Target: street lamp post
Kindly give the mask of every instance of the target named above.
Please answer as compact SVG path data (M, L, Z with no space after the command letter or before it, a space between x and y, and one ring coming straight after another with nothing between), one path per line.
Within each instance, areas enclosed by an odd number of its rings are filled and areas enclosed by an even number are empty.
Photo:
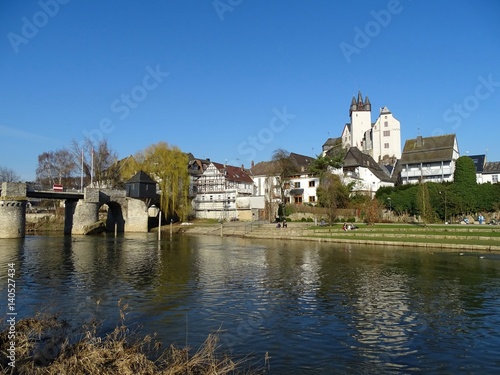
M440 191L439 190L439 194L445 195L444 196L444 222L446 225L447 221L447 201L446 190L444 190L444 194Z

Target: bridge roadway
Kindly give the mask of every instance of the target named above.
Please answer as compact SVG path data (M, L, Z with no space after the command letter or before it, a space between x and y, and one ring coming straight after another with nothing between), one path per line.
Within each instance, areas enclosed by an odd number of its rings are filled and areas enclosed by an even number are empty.
M62 191L64 192L48 191L44 191L28 190L26 193L27 197L31 198L52 199L62 199L77 200L84 199L84 193L78 192L70 192Z

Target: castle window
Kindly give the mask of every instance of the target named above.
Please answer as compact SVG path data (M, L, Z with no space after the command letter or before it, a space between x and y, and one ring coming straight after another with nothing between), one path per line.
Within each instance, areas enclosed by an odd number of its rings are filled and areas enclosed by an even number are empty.
M386 137L390 136L390 131L383 131L383 136Z
M385 149L389 148L389 143L385 143L384 146L384 148L387 148Z
M311 202L311 203L316 201L315 196L310 196L309 198L309 202Z
M296 188L300 188L300 182L294 182L294 187Z
M309 187L315 187L315 180L310 180L309 183Z
M388 121L385 121L384 124L385 127L388 127ZM387 116L386 117L387 119Z
M498 175L494 174L493 176L492 174L492 183L498 183Z

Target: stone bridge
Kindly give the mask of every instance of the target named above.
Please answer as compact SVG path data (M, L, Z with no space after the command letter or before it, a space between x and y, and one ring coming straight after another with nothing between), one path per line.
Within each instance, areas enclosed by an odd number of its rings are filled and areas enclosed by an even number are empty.
M41 198L60 199L65 201L65 213L64 234L85 234L92 225L99 221L99 211L102 205L108 205L108 213L106 223L106 230L112 232L116 230L120 232L148 232L148 207L144 200L127 197L125 190L120 190L85 188L84 193L56 192L28 191L27 184L23 183L4 183L1 188L0 199L0 238L21 238L25 236L26 228L26 209L28 197Z

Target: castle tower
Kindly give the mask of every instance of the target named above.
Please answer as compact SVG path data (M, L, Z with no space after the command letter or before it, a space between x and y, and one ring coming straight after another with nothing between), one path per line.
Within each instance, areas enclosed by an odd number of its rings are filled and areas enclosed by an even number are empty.
M361 150L363 150L363 142L365 134L367 131L371 130L371 104L367 95L365 98L365 101L363 101L361 91L358 91L358 96L356 101L354 97L351 102L350 113L350 120L351 118L350 127L350 145L357 147Z

